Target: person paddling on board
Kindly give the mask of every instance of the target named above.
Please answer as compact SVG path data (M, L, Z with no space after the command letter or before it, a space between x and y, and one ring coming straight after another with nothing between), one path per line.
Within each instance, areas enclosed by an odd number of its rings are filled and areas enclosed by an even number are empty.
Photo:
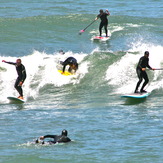
M48 135L42 136L38 139L43 140L47 138L51 138L54 140L52 141L48 141L49 144L62 143L66 143L71 141L71 140L68 136L67 138L68 132L68 131L64 129L64 131L63 129L61 135ZM39 143L39 141L37 138L36 143ZM44 144L44 143L45 142L41 143Z
M17 63L12 62L8 62L4 60L2 60L2 62L10 64L15 65L18 76L17 78L14 86L15 88L18 92L20 96L17 98L21 99L25 99L23 97L23 93L22 86L26 78L26 71L24 66L21 62L21 59L17 59L16 62Z
M63 71L62 69L63 72L61 73L64 73L66 66L69 65L69 68L68 70L71 74L73 69L75 72L76 72L78 68L78 64L76 59L73 57L68 57L64 62L60 62L63 66Z
M66 53L62 50L59 50L59 53L63 55Z
M97 16L95 19L96 20L100 18L101 20L101 22L99 26L99 31L101 37L102 35L102 28L104 27L106 35L107 38L108 36L108 29L107 31L108 21L107 16L111 15L110 14L108 10L105 11L105 12L101 9L99 12L101 13L98 15Z
M155 70L155 68L151 68L151 66L149 66L149 52L147 51L145 51L144 56L140 58L136 69L137 75L139 79L138 84L137 82L136 88L134 93L139 93L138 90L139 87L143 79L145 80L143 84L141 89L140 90L141 93L146 93L146 90L145 92L144 88L147 84L149 81L147 74L145 70L146 70L146 66L147 67L152 70Z

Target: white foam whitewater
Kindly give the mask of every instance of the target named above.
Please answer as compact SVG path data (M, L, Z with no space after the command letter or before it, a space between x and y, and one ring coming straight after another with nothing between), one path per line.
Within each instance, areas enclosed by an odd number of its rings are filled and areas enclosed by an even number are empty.
M149 65L153 68L159 68L163 67L163 54L162 56L163 47L149 44L144 44L140 42L134 44L132 48L128 50L125 55L120 58L120 60L119 60L110 66L108 68L106 72L106 80L108 80L108 84L114 86L115 86L116 90L115 91L120 94L125 93L129 93L134 92L138 79L136 72L136 67L139 60L141 56L143 56L145 51L147 50L150 52L149 61ZM163 88L163 71L159 70L151 71L147 71L147 72L149 76L149 81L150 79L149 85L146 87L147 91L151 91L157 89Z
M38 96L40 88L41 88L47 84L52 84L59 87L66 84L76 84L80 82L80 79L84 77L84 76L88 71L88 67L89 63L87 61L83 61L84 57L88 55L87 54L68 52L67 52L63 55L59 53L49 54L43 53L45 52L34 51L32 54L27 56L21 57L22 61L22 64L26 67L27 77L25 81L23 86L24 94L25 97L32 97L34 98ZM0 101L6 101L6 97L9 96L13 96L17 97L19 95L18 94L14 87L14 84L17 77L17 73L14 66L5 63L1 63L0 66L1 69L0 74L0 92L2 96ZM62 67L59 63L64 60L71 56L75 58L76 58L79 64L79 69L75 75L67 76L61 75L58 71L58 67L59 65L61 70L63 68ZM17 58L15 57L0 57L1 60L12 61L10 62L15 62Z

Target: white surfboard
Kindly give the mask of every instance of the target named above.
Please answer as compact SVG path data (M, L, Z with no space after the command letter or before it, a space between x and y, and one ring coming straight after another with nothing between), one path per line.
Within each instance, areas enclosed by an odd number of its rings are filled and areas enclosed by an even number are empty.
M11 103L19 103L20 104L26 102L24 100L14 97L7 97L7 98L10 102Z
M145 92L147 93L134 93L122 95L121 97L128 98L132 98L139 99L148 97L150 94L150 92Z

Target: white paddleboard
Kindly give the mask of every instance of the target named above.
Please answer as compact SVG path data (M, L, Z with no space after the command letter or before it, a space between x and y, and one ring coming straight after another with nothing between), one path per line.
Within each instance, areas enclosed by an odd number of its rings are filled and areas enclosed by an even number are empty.
M7 97L7 98L10 102L11 103L20 103L18 104L23 103L25 102L25 101L21 99L14 97Z
M137 98L135 99L145 98L149 96L151 94L148 92L144 93L134 93L122 95L121 97L128 98Z
M107 36L109 37L103 36L96 36L92 38L94 39L92 40L97 41L101 41L99 40L104 41L110 40L108 39L111 37Z

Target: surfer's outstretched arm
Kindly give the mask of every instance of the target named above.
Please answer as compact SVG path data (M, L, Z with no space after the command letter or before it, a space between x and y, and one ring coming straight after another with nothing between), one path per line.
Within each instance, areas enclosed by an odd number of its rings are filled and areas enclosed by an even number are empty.
M16 63L12 62L7 62L9 61L2 60L2 62L9 64L16 65Z

